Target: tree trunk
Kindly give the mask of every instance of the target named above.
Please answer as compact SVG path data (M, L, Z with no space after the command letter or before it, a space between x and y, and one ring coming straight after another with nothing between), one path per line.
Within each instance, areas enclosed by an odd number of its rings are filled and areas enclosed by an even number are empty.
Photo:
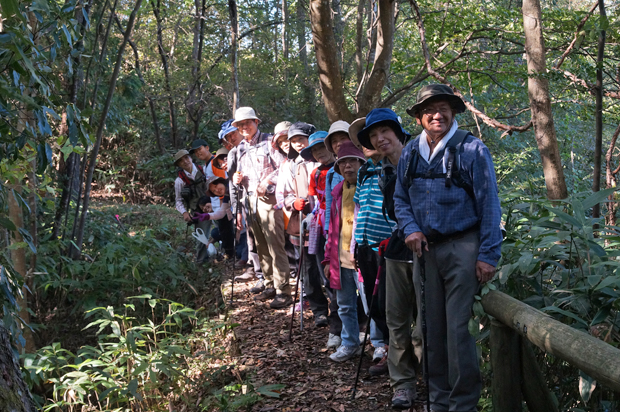
M177 121L174 102L170 82L170 78L168 62L168 58L163 46L163 32L162 21L160 13L160 0L155 3L155 0L151 0L151 4L153 9L153 13L156 21L157 29L157 36L158 50L164 71L164 81L165 79L164 87L167 94L172 141L172 145L175 150L178 146L178 138Z
M0 396L0 410L4 411L19 412L35 412L36 410L33 399L27 386L22 377L22 371L18 361L14 356L8 332L0 322L0 391L2 391L2 396Z
M393 47L394 26L395 8L396 2L385 0L378 2L378 21L375 45L375 51L372 69L364 84L360 85L359 92L357 96L358 110L358 115L364 115L377 106L380 100L382 91L387 81L389 73Z
M106 0L102 7L101 12L94 27L96 27L93 45L90 55L94 56L97 50L98 43L99 39L100 31L102 27L101 22L109 3L109 0ZM87 102L87 98L88 84L90 77L90 70L94 59L90 58L88 63L84 80L83 91L83 95L80 106L79 105L80 109L85 109Z
M607 188L617 187L617 175L620 171L620 166L613 170L612 160L616 143L620 135L620 126L619 124L612 138L606 155L606 180ZM606 218L606 224L612 226L616 226L617 222L616 217L617 204L615 200L615 192L609 195L609 201L607 205L608 212Z
M59 180L62 186L61 198L57 207L54 219L52 233L52 239L57 239L59 234L62 217L67 209L73 192L75 178L79 169L76 164L79 157L77 153L71 152L68 157L64 168L59 169ZM80 37L75 48L80 52L74 57L72 82L70 88L70 95L69 102L74 105L77 103L77 97L80 84L83 80L83 71L81 65L81 57L84 50L84 44L83 40L86 30L86 20L81 10L75 12L75 16L80 26ZM68 132L67 113L63 113L61 127L59 133L61 135L67 135ZM88 17L92 4L92 0L90 0L84 10Z
M596 100L595 127L595 146L593 176L593 193L600 190L601 169L602 155L603 125L603 67L604 51L606 39L606 31L600 29L598 41L597 66L596 75L596 88L595 86ZM599 0L599 9L601 24L607 19L605 8L604 0ZM596 218L600 217L600 204L593 205L592 217Z
M165 148L161 136L158 124L156 110L154 102L152 98L147 95L146 97L149 107L153 125L154 133L158 149L161 155L165 155ZM137 46L131 39L128 39L128 43L129 43L133 51L135 62L135 70L141 82L144 86L148 86L146 82L141 71L140 61ZM121 22L116 15L115 20L117 26L124 36L124 31L122 28Z
M20 246L11 249L10 253L12 264L14 269L22 278L24 283L21 296L16 296L17 304L19 307L19 315L26 324L30 324L30 315L28 309L28 297L30 293L26 286L28 283L28 274L26 262L26 255L25 246ZM21 186L17 185L10 185L12 190L8 194L8 201L9 215L10 219L18 229L24 227L24 223L22 209L16 198L16 193L22 194ZM24 349L26 353L33 353L36 349L31 331L27 326L22 329L25 341L25 347ZM17 245L25 241L19 230L15 230L11 239L11 245Z
M288 21L288 7L287 0L282 0L281 4L282 22L281 35L282 49L282 53L284 60L288 60L289 56L289 49L287 33Z
M342 78L337 57L337 46L334 34L330 0L310 0L310 18L319 76L319 80L324 104L330 123L338 120L353 121L355 117L349 109L345 98ZM305 36L298 32L299 46L305 48ZM302 17L298 11L298 19Z
M297 25L297 33L299 48L299 54L300 60L304 68L303 88L305 100L306 114L305 113L306 118L310 119L314 118L315 108L315 98L314 89L311 83L311 73L308 60L308 51L306 39L306 12L301 1L298 1L296 9ZM337 53L337 48L334 38L333 29L331 29L331 10L329 0L322 0L322 2L329 11L330 27L333 46L330 50L334 54L330 57L336 60L336 70L339 74L337 59L335 59L335 53ZM318 60L318 52L317 54L317 62ZM339 84L343 84L341 80ZM313 7L311 3L310 7Z
M546 75L546 53L542 29L541 7L539 0L523 0L522 12L524 21L525 43L529 78L528 79L528 91L535 136L541 157L547 192L547 197L552 200L563 199L568 196L554 125L549 94L549 87Z
M359 0L357 10L356 25L356 29L355 46L356 44L355 57L356 71L357 83L360 84L362 80L363 72L363 57L362 52L363 48L364 28L364 8L366 1L364 0Z
M236 0L228 0L229 12L231 23L231 78L233 89L232 116L239 106L239 88L238 77L237 54L238 48L237 44L238 38L238 17ZM286 3L286 0L282 1Z
M206 0L194 0L196 12L194 25L192 57L192 81L189 87L186 103L187 112L188 116L193 123L192 135L194 140L198 138L199 127L202 116L203 109L202 98L202 89L200 72L204 33Z
M131 35L136 18L137 13L141 5L142 0L137 0L134 8L129 18L123 39L118 51L115 67L109 84L108 93L99 121L96 136L96 140L91 153L88 174L86 179L83 203L83 207L78 230L76 244L81 254L81 250L90 195L93 175L97 159L98 152L100 147L107 117L115 89L116 82L120 71L120 67L123 62L123 55L125 47Z

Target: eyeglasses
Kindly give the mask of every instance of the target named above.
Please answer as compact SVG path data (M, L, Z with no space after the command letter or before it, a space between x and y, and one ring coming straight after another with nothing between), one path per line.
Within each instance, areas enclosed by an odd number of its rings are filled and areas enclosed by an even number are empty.
M452 108L449 106L443 106L441 107L428 107L421 110L420 113L425 116L433 116L437 113L439 113L444 116L446 116L452 112Z
M351 165L353 166L360 163L361 159L360 159L356 157L346 157L348 158L344 158L338 161L338 163L342 165L343 167L347 165Z

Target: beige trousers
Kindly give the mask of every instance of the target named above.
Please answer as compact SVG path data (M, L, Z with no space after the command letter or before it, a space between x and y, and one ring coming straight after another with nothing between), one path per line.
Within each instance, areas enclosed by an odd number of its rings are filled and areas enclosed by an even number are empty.
M257 253L258 253L260 264L264 277L264 284L266 288L275 288L277 293L291 295L291 289L289 283L290 276L288 259L285 249L285 236L283 211L274 209L275 202L275 196L271 196L265 200L263 198L257 199L250 199L252 205L257 205L253 207L252 228L254 234Z

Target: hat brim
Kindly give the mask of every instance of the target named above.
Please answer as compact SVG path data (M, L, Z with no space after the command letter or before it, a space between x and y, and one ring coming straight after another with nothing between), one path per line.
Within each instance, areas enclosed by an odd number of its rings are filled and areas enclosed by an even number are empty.
M254 117L249 116L249 117L242 118L234 121L230 124L235 127L236 127L236 124L243 121L248 120L257 120L259 125L261 122L260 118Z
M319 144L325 144L325 140L317 140L305 148L300 152L300 154L304 160L312 162L317 162L317 161L312 154L312 147L316 146Z
M391 127L394 131L400 141L404 143L406 137L400 124L390 119L386 119L374 123L370 126L366 127L359 131L357 136L360 144L367 149L372 150L377 150L370 141L369 133L372 128L382 125L387 125Z
M353 144L361 150L364 149L358 138L358 133L365 127L365 123L366 117L357 119L351 123L348 133L349 137Z
M343 176L341 172L340 171L340 164L341 160L349 158L355 158L359 160L361 164L364 164L367 160L364 158L358 156L352 155L347 155L349 156L344 156L336 161L333 167L334 167L334 171L342 176Z
M466 111L466 106L462 99L458 96L450 94L441 94L433 95L415 104L405 111L411 116L415 118L419 112L421 108L430 103L438 101L448 101L456 113L462 113Z
M207 183L207 189L205 193L205 194L210 197L217 197L212 193L210 189L208 189L211 184L216 184L221 183L225 185L226 186L228 181L224 178L218 177L217 178Z
M349 129L338 129L331 131L325 138L324 143L328 151L333 154L336 154L333 150L331 141L334 134L339 133L344 133L348 135L349 135Z

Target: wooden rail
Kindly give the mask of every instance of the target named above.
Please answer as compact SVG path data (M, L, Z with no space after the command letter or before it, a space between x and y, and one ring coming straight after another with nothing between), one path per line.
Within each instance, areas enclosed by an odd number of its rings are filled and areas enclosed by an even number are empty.
M557 321L542 312L503 293L496 291L491 291L482 298L482 304L487 314L495 318L491 326L490 342L492 367L494 372L493 387L493 398L494 410L504 412L521 411L521 395L525 400L529 409L534 412L558 411L557 402L547 387L541 372L535 360L532 348L524 338L546 352L568 362L613 391L620 392L620 350L588 334Z

